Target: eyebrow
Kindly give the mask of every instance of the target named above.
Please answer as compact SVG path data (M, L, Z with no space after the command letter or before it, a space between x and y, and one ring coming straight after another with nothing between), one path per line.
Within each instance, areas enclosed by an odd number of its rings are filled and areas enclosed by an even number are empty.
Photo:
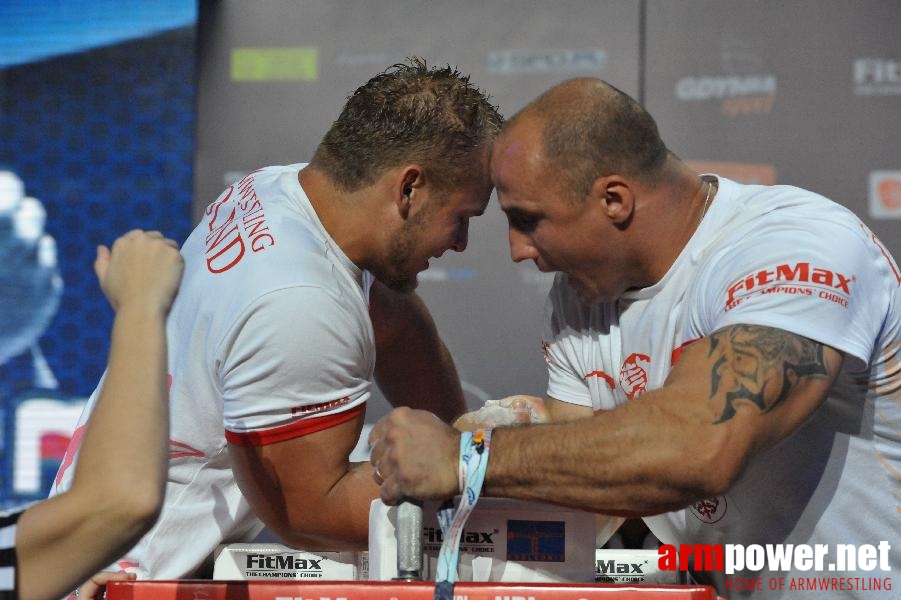
M519 207L503 207L502 205L501 209L507 216L522 217L533 218L538 216L538 213L533 212L523 209Z

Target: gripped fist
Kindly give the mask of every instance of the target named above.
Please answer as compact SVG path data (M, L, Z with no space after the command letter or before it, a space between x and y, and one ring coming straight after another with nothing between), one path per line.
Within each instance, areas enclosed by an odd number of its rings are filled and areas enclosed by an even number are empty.
M376 478L380 485L380 497L386 505L395 505L406 499L425 500L443 500L455 496L459 491L458 470L460 439L460 433L429 412L404 407L395 409L376 423L370 434L371 460Z

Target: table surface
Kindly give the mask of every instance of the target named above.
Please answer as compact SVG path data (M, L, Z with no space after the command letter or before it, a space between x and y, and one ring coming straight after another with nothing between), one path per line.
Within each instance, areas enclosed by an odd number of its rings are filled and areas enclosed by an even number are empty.
M434 582L358 581L319 581L315 582L178 580L166 581L112 582L108 587L106 600L432 600L434 595ZM619 585L605 584L493 583L460 582L455 585L454 600L710 600L718 600L714 589L708 586Z

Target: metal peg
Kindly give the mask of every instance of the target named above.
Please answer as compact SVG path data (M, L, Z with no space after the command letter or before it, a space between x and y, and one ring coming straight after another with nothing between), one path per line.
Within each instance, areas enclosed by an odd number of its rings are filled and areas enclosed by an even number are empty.
M397 515L395 531L397 551L397 575L396 580L407 581L417 581L422 579L422 505L409 501L403 501L397 507Z

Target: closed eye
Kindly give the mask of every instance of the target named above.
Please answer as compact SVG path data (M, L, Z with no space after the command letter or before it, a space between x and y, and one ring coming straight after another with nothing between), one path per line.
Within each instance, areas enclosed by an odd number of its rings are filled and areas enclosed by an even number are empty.
M527 233L534 231L538 224L539 220L537 217L526 215L516 212L516 213L507 213L508 222L510 227L520 232Z

